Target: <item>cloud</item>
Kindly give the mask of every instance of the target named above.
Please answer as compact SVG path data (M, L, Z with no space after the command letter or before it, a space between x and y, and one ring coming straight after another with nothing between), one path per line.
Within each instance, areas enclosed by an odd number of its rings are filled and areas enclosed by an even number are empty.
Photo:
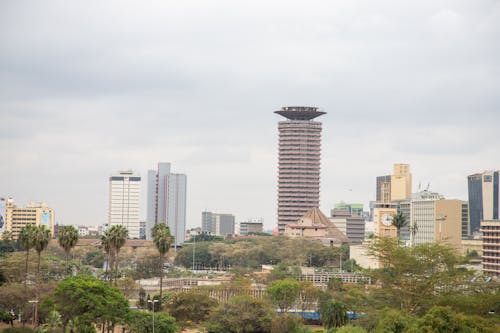
M327 213L333 202L341 200L368 202L374 195L374 176L389 173L393 162L404 161L412 164L415 179L432 181L435 190L463 198L466 174L496 167L495 147L500 143L495 127L500 121L498 87L500 83L500 5L489 1L421 1L417 6L391 0L374 3L362 1L337 2L315 1L307 5L298 1L236 3L229 1L149 1L87 1L3 2L0 11L0 148L4 160L0 165L2 196L13 195L21 204L33 199L48 201L57 211L57 220L64 223L103 223L106 219L108 174L118 169L135 168L144 176L159 161L170 161L175 172L188 174L188 225L198 225L200 212L206 208L236 213L237 219L263 215L267 228L275 225L277 158L277 123L281 118L271 112L285 105L317 105L329 113L323 117L322 207Z

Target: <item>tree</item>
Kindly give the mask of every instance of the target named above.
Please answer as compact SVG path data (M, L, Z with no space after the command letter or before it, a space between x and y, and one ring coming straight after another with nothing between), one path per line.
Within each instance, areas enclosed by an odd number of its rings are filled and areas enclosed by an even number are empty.
M157 223L152 229L153 241L159 253L160 261L160 271L161 269L160 278L160 298L159 307L161 310L162 306L163 278L163 268L165 255L167 254L171 246L174 241L174 237L171 234L168 226L164 223Z
M408 223L405 216L400 212L394 216L392 220L392 224L397 230L397 238L400 238L400 234L401 228L405 227Z
M122 225L114 225L108 230L108 234L109 240L113 249L115 267L114 270L114 281L116 287L116 282L117 278L119 261L118 259L120 250L124 245L128 236L128 230Z
M111 280L112 274L113 273L108 273L108 269L109 269L113 266L112 263L114 259L114 250L110 235L107 231L109 230L105 231L101 237L101 246L106 254L106 260L105 275L111 285L112 278Z
M409 328L412 323L415 319L410 316L406 313L400 310L392 309L386 309L380 314L377 326L374 333L404 333L407 328Z
M131 333L153 333L153 314L154 316L154 324L155 332L168 333L174 333L179 331L175 322L175 319L168 314L163 312L153 313L149 311L143 310L135 311L129 313L127 320L128 331Z
M455 254L452 248L444 244L434 243L421 244L413 247L402 247L397 240L389 238L377 238L370 244L370 254L378 259L383 268L371 270L371 278L380 284L381 289L371 291L373 302L377 302L377 298L381 301L373 306L383 308L389 303L410 313L422 313L431 305L435 297L453 292L458 293L467 289L472 279L471 272L459 267L460 260Z
M300 308L303 312L307 310L314 309L319 299L321 292L321 290L317 288L309 281L299 281L300 287L300 291L298 299Z
M500 331L500 326L499 322L492 319L485 319L478 316L469 316L459 313L454 312L450 307L441 307L437 306L430 309L423 317L418 319L414 325L404 332L407 333L418 333L416 332L433 333L492 333Z
M59 282L55 291L54 296L55 307L62 317L63 325L66 326L72 321L72 325L76 326L76 332L96 332L92 324L99 323L111 329L118 323L124 323L129 313L129 305L127 299L122 295L118 289L91 276L83 275L76 275L78 276L69 277Z
M210 333L242 333L269 332L273 315L273 311L268 303L262 299L256 299L246 295L231 297L227 302L222 304L213 312L208 321L206 330Z
M335 329L334 333L368 333L364 328L357 326L347 325L340 328L336 329ZM330 331L327 332L330 333Z
M37 253L38 258L37 262L36 295L34 322L35 327L39 326L38 325L38 312L40 296L40 274L41 252L48 246L51 236L50 230L45 227L45 225L41 225L36 227L33 237L33 241L34 247Z
M207 293L199 290L191 290L186 292L176 293L168 303L167 306L168 311L182 327L185 327L192 323L199 323L208 319L209 315L219 303L217 301L209 297Z
M294 305L297 300L301 290L301 286L299 282L295 280L291 279L286 279L284 280L276 281L269 286L266 291L270 299L272 304L278 307L282 313L287 312Z
M28 271L29 253L30 249L34 247L34 235L36 228L33 224L29 224L24 227L21 230L19 234L19 242L22 248L26 249L26 255L25 278L25 286L27 285L28 275Z
M65 252L65 256L66 266L69 271L68 259L69 261L69 255L72 248L77 244L79 236L78 231L73 225L67 225L69 226L64 226L59 229L58 234L58 241L59 245L63 248Z
M41 333L62 333L62 321L61 316L57 311L53 310L49 314L45 323L41 325L40 330Z
M275 316L272 320L270 333L304 333L308 332L313 333L309 330L303 325L303 321L300 316L289 314L281 314L283 315Z
M321 318L321 323L322 321L324 327L328 329L330 328L339 327L345 325L348 321L347 311L345 305L342 303L331 299L322 303L320 306L319 310Z

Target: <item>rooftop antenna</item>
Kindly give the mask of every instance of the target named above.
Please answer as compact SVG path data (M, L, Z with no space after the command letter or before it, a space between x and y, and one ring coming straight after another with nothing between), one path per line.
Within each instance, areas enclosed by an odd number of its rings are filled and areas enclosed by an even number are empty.
M426 191L429 191L430 185L430 181L427 185Z
M418 188L418 192L422 191L421 190L421 181L419 181Z

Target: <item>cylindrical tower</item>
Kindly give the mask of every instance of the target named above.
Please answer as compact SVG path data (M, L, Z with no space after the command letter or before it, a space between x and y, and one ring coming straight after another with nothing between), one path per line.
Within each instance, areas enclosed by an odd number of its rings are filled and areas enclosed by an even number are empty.
M288 119L288 120L278 122L279 138L278 192L278 232L283 235L287 223L296 223L310 208L319 207L320 185L321 132L322 128L321 122L313 121L313 119L326 113L321 111L316 107L300 107L284 107L276 113Z

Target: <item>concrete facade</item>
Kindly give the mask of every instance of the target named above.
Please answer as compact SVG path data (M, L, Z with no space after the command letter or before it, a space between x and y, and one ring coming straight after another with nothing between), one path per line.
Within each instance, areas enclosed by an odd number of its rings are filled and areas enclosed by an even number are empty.
M288 119L284 121L280 121L278 125L279 137L278 193L277 225L279 234L284 234L285 226L290 223L294 223L302 217L310 208L319 207L320 189L321 134L323 124L312 120L325 113L320 111L315 107L283 107L281 110L274 112Z
M148 170L148 193L146 238L151 240L151 229L158 223L166 223L170 229L171 234L175 237L175 247L180 245L185 241L186 223L186 202L187 178L185 174L170 173L170 163L158 163L157 171L153 170Z
M113 174L109 177L109 194L108 217L108 226L123 225L128 231L128 237L132 239L136 239L140 238L140 230L139 211L141 184L141 179L140 175L132 170L128 170L124 171L119 171Z
M32 224L37 226L44 225L50 230L52 238L54 236L55 214L53 209L49 207L47 203L41 202L31 202L25 207L17 207L14 203L14 199L10 198L4 201L3 201L5 212L3 230L3 232L0 232L0 236L5 232L10 232L14 240L18 239L20 230L27 225Z
M351 213L347 210L339 209L333 209L330 218L331 222L335 224L339 230L343 232L350 240L353 244L354 243L358 244L363 242L365 233L365 221L363 217Z
M496 219L497 220L483 220L480 225L483 236L482 257L483 273L495 276L500 277L500 220Z

